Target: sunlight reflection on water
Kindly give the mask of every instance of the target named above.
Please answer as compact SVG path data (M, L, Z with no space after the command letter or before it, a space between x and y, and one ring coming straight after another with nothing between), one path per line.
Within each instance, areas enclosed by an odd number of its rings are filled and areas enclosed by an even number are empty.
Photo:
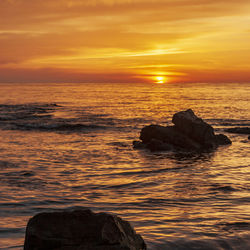
M244 235L249 232L247 227L226 227L227 223L244 222L249 223L249 201L250 144L246 141L246 135L228 135L233 141L233 145L219 148L216 152L201 154L152 153L147 151L132 150L132 141L138 138L141 127L153 123L165 124L171 122L172 115L178 111L191 108L200 116L210 122L221 134L225 122L245 125L250 123L249 110L249 94L250 86L233 84L225 85L163 85L157 86L137 84L132 85L106 84L62 85L58 84L44 85L7 85L1 85L0 106L0 130L0 180L1 184L0 215L1 244L6 247L21 245L23 241L25 228L28 218L38 212L60 208L79 206L117 214L132 222L138 232L142 234L151 249L164 249L162 245L175 244L180 240L211 240L215 242L219 239L223 239L233 246L232 237L238 237L247 243ZM17 119L17 112L22 112L20 119ZM48 115L41 118L41 113Z

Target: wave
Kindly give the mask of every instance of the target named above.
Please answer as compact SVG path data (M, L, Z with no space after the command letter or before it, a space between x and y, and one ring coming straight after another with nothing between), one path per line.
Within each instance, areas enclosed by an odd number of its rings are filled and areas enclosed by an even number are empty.
M18 104L12 105L0 104L0 129L5 130L29 130L48 131L81 132L98 129L138 129L144 125L150 123L149 119L141 118L116 118L112 117L112 114L102 113L96 113L96 107L92 106L88 107L64 106L53 103L29 103L27 104Z
M88 129L91 129L104 128L103 126L99 126L94 124L73 124L65 122L61 122L63 123L49 123L41 124L37 123L29 124L14 124L15 126L14 130L15 129L26 130L30 130L49 131L80 131Z
M91 129L103 129L109 127L113 124L111 119L105 118L101 115L95 114L87 114L83 115L75 116L74 111L67 108L54 103L48 104L33 103L29 104L6 105L4 104L0 105L0 128L4 130L28 130L51 131L69 131L67 132L83 131ZM57 114L63 113L64 117Z

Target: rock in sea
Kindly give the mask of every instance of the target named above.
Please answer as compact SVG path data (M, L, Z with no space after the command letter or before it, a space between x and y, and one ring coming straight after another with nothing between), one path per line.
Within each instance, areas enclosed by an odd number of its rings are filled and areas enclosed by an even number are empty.
M205 122L200 118L197 117L191 109L187 109L189 110L179 112L175 114L174 115L172 121L175 125L178 131L182 132L189 137L196 141L202 145L209 147L214 145L215 143L215 137L214 130L211 125L210 125Z
M233 127L235 128L231 128L225 129L226 132L240 134L250 134L250 127Z
M31 218L28 223L26 229L26 233L24 246L24 250L103 250L146 250L146 244L140 235L136 233L129 223L127 221L123 220L117 216L105 213L95 213L90 210L79 210L69 211L64 211L45 213L40 213Z
M205 122L201 118L197 117L191 109L187 109L189 110L179 112L174 115L172 121L174 124L173 126L169 126L151 125L145 127L141 129L140 137L141 143L139 142L134 143L134 148L147 148L153 151L166 150L170 150L201 151L215 149L220 145L224 145L231 144L231 140L226 136L222 134L215 135L213 127Z

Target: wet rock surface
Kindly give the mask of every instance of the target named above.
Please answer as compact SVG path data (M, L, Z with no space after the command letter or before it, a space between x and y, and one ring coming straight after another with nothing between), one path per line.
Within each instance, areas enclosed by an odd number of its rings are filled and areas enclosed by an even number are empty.
M140 138L141 142L137 141L136 144L134 141L134 148L146 148L152 151L180 150L191 151L201 151L214 149L221 145L226 145L231 144L231 140L227 136L223 134L216 135L212 126L208 124L200 118L196 116L192 110L188 108L188 110L179 112L174 115L172 121L174 124L173 126L169 126L151 125L145 127L141 129Z
M128 222L114 215L103 213L94 213L90 210L76 210L72 211L63 211L47 213L41 213L36 215L30 219L26 228L26 232L24 250L46 250L50 249L61 250L131 250L145 250L146 246L141 236L137 234Z

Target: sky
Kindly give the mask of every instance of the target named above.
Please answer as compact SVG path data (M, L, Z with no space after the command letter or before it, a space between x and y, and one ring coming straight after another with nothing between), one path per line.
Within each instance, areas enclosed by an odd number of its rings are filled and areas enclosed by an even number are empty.
M157 83L186 82L250 82L250 0L244 0L81 0L0 0L0 82L153 82Z

